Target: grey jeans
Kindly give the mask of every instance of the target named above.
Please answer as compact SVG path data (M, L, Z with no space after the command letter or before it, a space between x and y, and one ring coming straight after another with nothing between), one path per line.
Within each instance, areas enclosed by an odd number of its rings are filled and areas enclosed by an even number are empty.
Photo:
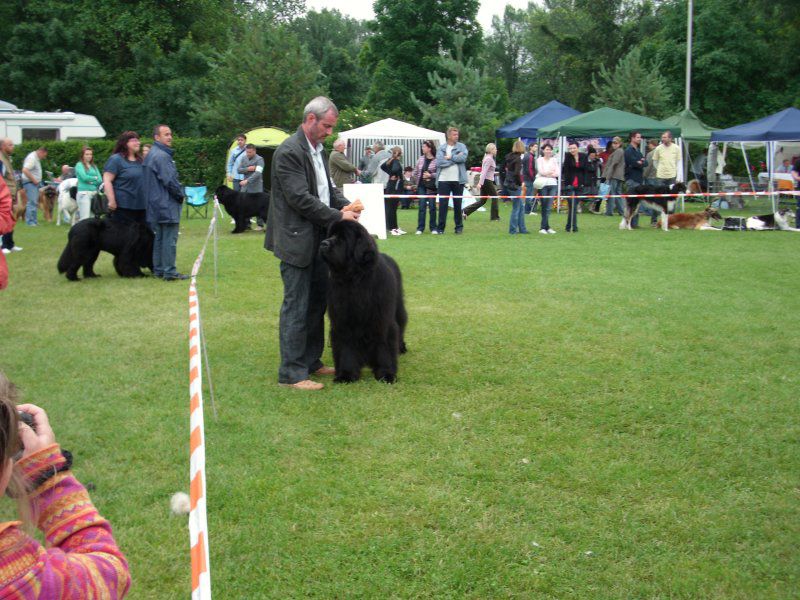
M153 248L153 272L155 276L168 278L177 275L176 262L176 251L179 228L179 223L158 223L153 226L155 237Z
M324 345L324 316L326 308L326 298L328 274L327 266L316 252L310 265L304 268L294 266L282 261L279 266L284 286L284 297L280 312L279 335L281 363L279 370L279 382L291 384L308 379L310 374L322 367L321 357Z

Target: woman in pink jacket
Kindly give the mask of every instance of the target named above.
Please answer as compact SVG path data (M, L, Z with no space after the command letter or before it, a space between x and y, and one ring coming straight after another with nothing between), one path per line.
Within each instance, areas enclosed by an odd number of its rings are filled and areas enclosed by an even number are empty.
M464 219L486 203L486 196L494 196L491 200L491 204L490 221L499 221L499 210L496 186L494 182L496 166L496 159L497 149L495 143L488 143L485 149L485 154L482 163L480 177L478 184L479 194L484 197L467 207L464 211Z
M0 371L0 495L8 489L20 506L21 516L30 518L46 539L46 548L24 532L19 521L0 523L0 597L6 599L87 600L99 598L114 599L125 597L130 585L128 564L113 538L110 525L97 511L84 488L70 472L72 456L57 445L45 411L32 404L16 405L16 389Z

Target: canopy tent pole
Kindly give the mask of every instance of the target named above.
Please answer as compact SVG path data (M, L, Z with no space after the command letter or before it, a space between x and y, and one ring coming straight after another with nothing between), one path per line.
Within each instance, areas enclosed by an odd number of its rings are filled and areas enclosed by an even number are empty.
M558 172L558 180L556 204L557 209L556 212L560 214L560 208L562 185L562 181L561 174L563 162L564 154L564 146L566 142L566 137L562 137L559 132L558 142L559 146L558 159L558 163L559 167Z
M769 177L768 186L772 207L772 211L774 214L777 210L777 195L775 192L773 172L774 172L774 165L775 143L774 141L768 141L766 144L767 155L766 159L767 169Z
M685 109L690 110L691 83L692 52L693 8L693 0L688 0L687 21L687 42L686 65L685 99Z
M753 180L751 171L748 159L746 149L744 143L741 143L741 149L743 156L747 172L751 190L754 192L756 191L755 186L754 180Z

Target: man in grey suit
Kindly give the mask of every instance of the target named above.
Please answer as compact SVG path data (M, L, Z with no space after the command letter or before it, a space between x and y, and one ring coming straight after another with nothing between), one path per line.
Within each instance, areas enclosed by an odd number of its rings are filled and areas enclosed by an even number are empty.
M263 180L264 160L256 151L256 146L248 143L245 147L245 154L236 162L238 174L244 177L238 182L241 192L247 194L259 194L263 193ZM265 224L259 215L257 219L257 225L262 228ZM251 228L248 223L247 228Z
M348 203L331 181L322 142L332 131L338 119L338 110L330 99L320 96L308 103L304 110L302 124L294 135L282 143L275 152L271 165L272 196L267 225L265 248L273 252L280 261L280 271L284 286L284 297L280 313L279 334L281 362L279 373L279 384L303 390L319 390L325 386L309 379L310 375L332 375L335 369L323 365L321 359L324 343L324 319L328 273L327 266L318 253L320 243L325 237L329 225L342 219L357 220L357 213L342 210Z

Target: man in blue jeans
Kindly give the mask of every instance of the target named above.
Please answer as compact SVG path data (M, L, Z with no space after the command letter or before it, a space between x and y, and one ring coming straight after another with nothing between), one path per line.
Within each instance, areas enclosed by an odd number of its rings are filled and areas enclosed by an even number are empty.
M467 147L459 141L459 130L455 127L449 127L446 134L446 142L438 148L436 157L437 171L436 177L439 206L437 232L442 235L445 231L446 220L451 193L453 197L455 234L462 234L463 224L462 201L464 187L467 181L466 164L468 153Z
M155 233L153 252L153 275L166 281L185 280L189 277L178 272L175 265L177 243L182 204L184 197L183 188L179 181L173 155L172 142L173 136L169 126L161 124L154 128L154 143L143 164L143 178L141 190L147 197L147 221Z
M22 175L23 188L27 199L27 203L25 217L26 225L31 226L38 226L38 215L39 187L41 183L43 172L41 162L47 156L48 152L45 147L40 147L27 155L23 162Z

